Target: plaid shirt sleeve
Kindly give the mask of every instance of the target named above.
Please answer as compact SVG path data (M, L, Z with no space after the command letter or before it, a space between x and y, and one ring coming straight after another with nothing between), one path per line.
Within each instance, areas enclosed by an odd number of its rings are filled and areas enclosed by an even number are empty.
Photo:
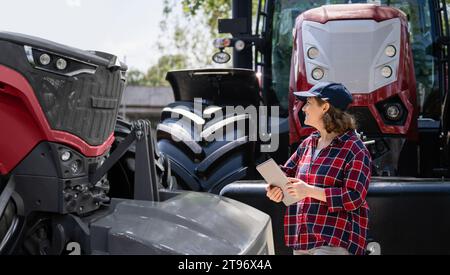
M365 150L360 150L353 158L350 162L346 164L344 178L343 187L338 187L326 188L325 191L327 204L330 212L335 212L343 210L349 211L353 211L359 208L364 203L369 185L371 169L370 164L370 157Z
M280 166L281 170L285 173L287 177L295 177L299 158L300 156L301 146L299 146L297 150L295 152L287 161L283 166L281 164Z

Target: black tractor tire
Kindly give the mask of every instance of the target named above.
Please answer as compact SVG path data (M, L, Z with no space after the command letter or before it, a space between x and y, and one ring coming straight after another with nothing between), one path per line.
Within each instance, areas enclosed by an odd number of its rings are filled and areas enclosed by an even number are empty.
M5 209L3 213L0 214L0 244L3 243L4 239L6 236L11 227L14 220L17 216L17 210L15 205L13 201L11 199L7 204Z
M249 116L245 114L226 114L226 108L212 104L202 103L202 111L194 109L194 102L177 101L164 108L161 115L161 120L157 127L157 143L159 151L169 158L173 174L176 178L180 187L185 190L202 191L219 194L221 189L228 184L236 181L255 177L255 165L260 157L258 150L257 142L249 136L250 131ZM202 112L207 110L211 111L210 118L206 118ZM214 136L222 137L223 140L211 138ZM221 112L223 116L213 115ZM237 127L244 124L245 122L245 127Z

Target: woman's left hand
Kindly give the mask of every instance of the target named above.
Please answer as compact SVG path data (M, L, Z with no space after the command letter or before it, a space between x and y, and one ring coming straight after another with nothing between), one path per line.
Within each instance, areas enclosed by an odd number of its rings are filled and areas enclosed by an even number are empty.
M308 185L308 184L301 180L296 178L290 178L289 176L289 182L287 185L287 192L292 196L300 200L301 200L307 197L310 197L311 195L312 186Z

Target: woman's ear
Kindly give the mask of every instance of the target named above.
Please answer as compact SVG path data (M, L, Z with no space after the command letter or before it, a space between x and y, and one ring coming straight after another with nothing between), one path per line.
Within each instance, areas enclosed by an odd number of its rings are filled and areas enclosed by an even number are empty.
M323 110L325 114L329 109L330 107L330 104L327 102L325 102L324 106L323 104Z

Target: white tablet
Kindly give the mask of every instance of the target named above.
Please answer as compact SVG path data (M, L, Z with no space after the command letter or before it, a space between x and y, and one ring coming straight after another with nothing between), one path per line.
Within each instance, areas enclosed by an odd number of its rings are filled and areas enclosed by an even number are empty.
M284 197L283 198L283 203L287 206L297 202L298 199L290 195L287 191L286 186L289 181L287 177L286 177L284 173L278 165L273 159L270 159L257 166L256 168L268 184L279 187L282 189Z

